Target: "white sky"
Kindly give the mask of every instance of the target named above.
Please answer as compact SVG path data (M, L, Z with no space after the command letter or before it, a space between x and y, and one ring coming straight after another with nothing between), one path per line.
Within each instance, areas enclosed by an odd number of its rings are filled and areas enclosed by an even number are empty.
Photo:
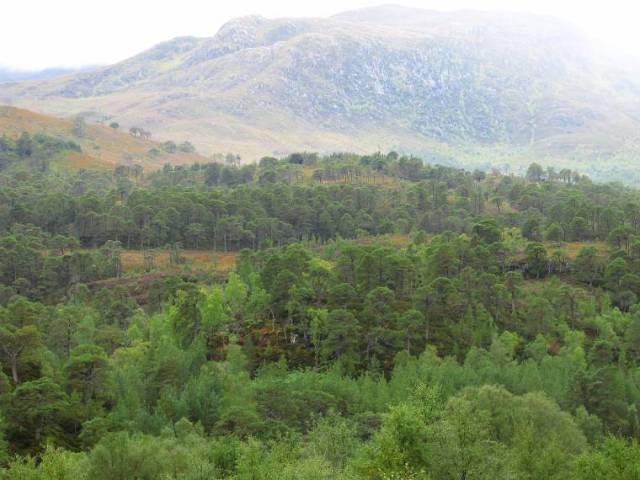
M129 57L162 41L181 35L212 36L221 25L233 17L250 14L260 14L269 18L285 16L326 16L346 10L385 3L396 3L409 6L440 10L472 9L483 10L504 10L548 14L570 20L592 36L633 55L640 56L640 0L399 0L393 1L377 0L172 0L3 0L1 11L3 20L0 29L0 65L18 69L37 69L55 66L76 66L112 63Z

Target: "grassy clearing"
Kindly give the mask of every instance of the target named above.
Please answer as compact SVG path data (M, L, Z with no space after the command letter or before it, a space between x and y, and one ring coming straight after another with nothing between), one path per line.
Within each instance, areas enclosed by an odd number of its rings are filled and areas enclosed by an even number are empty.
M593 247L596 249L598 256L603 257L607 255L609 248L605 242L599 241L594 241L592 242L545 242L545 246L549 252L553 252L559 250L564 252L570 260L575 260L580 250L585 247Z
M196 270L203 271L213 270L220 271L230 271L235 265L236 252L227 252L196 250L184 250L180 252L182 257L184 257L187 265ZM145 270L144 252L140 250L126 250L121 254L123 269L125 273L139 271ZM163 271L169 270L177 267L170 264L168 250L154 250L155 256L153 269Z
M369 245L374 244L384 246L403 248L407 247L412 241L412 237L408 234L388 234L386 235L362 237L352 240L356 243L364 245Z

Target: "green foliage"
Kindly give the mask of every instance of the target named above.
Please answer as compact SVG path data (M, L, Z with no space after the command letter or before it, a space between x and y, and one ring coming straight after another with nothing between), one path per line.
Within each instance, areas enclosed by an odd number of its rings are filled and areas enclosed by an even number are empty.
M52 179L51 174L5 175L10 192L0 192L0 459L3 478L177 478L282 479L636 478L640 421L637 408L640 403L640 252L635 192L544 172L532 181L423 165L414 159L393 155L317 157L300 153L282 161L265 157L258 166L238 167L232 154L227 164L168 168L143 178L124 166L109 174ZM238 249L236 268L230 272L195 273L184 265L182 247ZM124 269L125 246L168 245L170 268L136 276ZM309 165L316 169L312 181L298 176ZM376 175L385 175L390 184L372 185ZM495 209L484 202L499 194ZM30 139L24 137L22 150L26 156ZM583 244L563 244L565 237Z
M77 143L41 133L32 135L27 132L23 132L17 139L11 139L5 136L0 137L0 172L5 171L9 171L18 172L22 175L29 171L40 172L47 172L49 167L49 163L51 159L65 152L75 151L78 152L82 149ZM25 172L24 167L28 167Z

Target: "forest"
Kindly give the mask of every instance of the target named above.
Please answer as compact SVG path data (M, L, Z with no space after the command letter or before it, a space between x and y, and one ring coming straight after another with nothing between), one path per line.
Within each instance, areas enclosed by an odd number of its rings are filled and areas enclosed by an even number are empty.
M81 148L58 138L26 134L0 141L0 479L106 479L362 480L580 479L631 480L640 478L640 191L615 183L596 183L578 172L531 165L524 177L438 166L392 152L369 155L296 153L279 159L266 156L254 165L229 162L171 166L147 172L142 165L120 165L113 169L64 171L48 160L55 154ZM188 260L186 250L234 255L231 269ZM131 251L144 257L144 265L131 269L123 259ZM168 255L169 265L158 263L160 251Z

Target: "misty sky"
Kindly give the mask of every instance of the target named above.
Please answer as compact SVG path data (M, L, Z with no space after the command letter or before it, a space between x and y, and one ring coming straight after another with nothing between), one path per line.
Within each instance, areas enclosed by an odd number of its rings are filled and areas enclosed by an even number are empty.
M2 6L3 21L0 30L0 65L18 69L37 69L56 66L76 66L112 63L126 58L165 40L181 35L212 36L221 25L233 17L250 14L259 14L270 18L286 16L326 16L346 10L392 2L361 0L231 0L178 0L111 0L107 1L81 0L4 0ZM640 2L633 0L403 0L392 3L438 10L472 9L483 10L503 10L554 15L569 20L594 37L629 54L640 55Z

